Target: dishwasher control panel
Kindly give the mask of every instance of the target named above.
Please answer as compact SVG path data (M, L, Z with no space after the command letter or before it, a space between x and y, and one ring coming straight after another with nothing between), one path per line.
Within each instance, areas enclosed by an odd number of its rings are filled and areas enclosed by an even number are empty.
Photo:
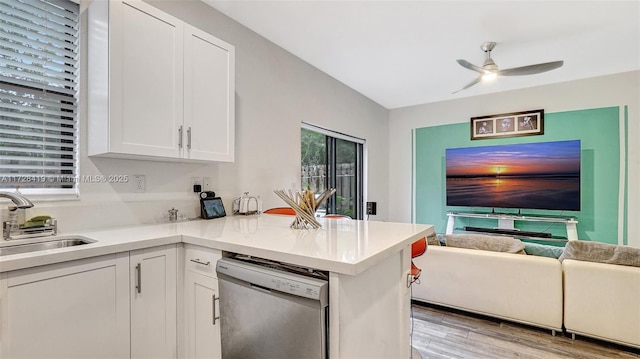
M276 290L285 293L311 299L319 300L328 297L328 282L324 280L319 279L288 272L274 268L252 263L248 263L241 261L228 258L223 258L218 260L216 268L218 273L226 275L249 283L263 290Z
M319 292L320 288L316 285L311 285L294 280L275 277L270 280L274 289L291 294L307 297L314 299L319 296Z

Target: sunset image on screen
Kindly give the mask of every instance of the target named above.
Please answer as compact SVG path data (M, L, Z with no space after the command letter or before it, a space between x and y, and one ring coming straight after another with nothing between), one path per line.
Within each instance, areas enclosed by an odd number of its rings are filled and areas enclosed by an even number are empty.
M547 142L446 149L446 163L447 205L456 206L551 209L580 210L580 161L581 153L580 140Z
M492 176L499 175L524 176L547 175L579 172L580 158L580 151L579 142L569 141L561 142L537 143L499 146L460 148L447 152L447 177Z

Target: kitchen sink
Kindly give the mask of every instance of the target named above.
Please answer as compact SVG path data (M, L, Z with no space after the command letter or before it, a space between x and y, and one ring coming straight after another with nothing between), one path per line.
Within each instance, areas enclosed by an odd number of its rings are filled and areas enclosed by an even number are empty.
M96 241L81 237L67 237L63 238L58 238L53 240L35 243L31 243L5 246L0 247L0 256L11 255L13 254L26 253L53 249L71 247L93 243Z

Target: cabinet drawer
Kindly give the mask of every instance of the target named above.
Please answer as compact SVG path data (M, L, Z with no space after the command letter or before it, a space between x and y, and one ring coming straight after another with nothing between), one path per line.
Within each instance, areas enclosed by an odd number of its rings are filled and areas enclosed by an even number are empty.
M214 249L186 244L185 245L185 271L194 271L212 277L217 277L215 270L217 260L221 257L221 251Z

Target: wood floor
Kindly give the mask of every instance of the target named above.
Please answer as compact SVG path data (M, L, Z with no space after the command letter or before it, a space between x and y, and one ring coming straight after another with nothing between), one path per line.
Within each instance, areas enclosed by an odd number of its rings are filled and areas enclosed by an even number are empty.
M640 358L640 350L579 336L574 341L567 333L557 333L555 337L551 335L551 331L502 320L415 302L412 306L413 324L412 345L425 358L542 358L546 359L561 358L583 358L587 359L616 358Z

